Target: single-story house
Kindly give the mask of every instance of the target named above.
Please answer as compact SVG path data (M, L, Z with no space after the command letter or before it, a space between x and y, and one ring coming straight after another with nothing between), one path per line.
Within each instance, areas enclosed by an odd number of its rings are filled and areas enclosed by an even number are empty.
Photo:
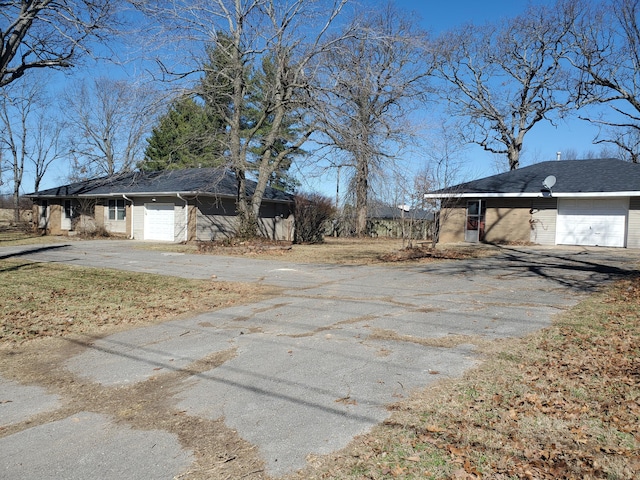
M82 231L88 232L103 231L110 234L140 240L178 242L195 240L208 241L234 237L237 223L236 201L238 196L238 183L234 174L230 170L219 168L195 168L154 172L133 172L79 182L28 194L34 203L34 221L39 229L49 234L62 235ZM293 195L267 187L259 214L259 228L265 237L276 240L293 240ZM247 194L251 195L256 187L255 182L247 181Z
M640 248L640 165L616 159L596 159L592 160L567 160L547 161L425 194L425 198L441 201L439 241L443 243L456 242L525 243L545 245L571 245Z

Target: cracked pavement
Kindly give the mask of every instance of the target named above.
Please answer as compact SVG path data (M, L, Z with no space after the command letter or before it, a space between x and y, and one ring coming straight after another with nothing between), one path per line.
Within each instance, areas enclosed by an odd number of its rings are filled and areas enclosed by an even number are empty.
M479 360L475 351L480 343L506 337L521 336L549 325L553 315L577 303L583 295L636 268L640 252L618 249L508 247L490 258L387 266L347 266L304 264L214 256L173 254L132 248L136 243L120 241L76 242L61 245L0 248L0 258L17 257L37 261L112 268L193 278L265 283L283 288L282 296L251 304L231 307L180 320L114 334L76 349L56 371L58 375L91 391L127 392L132 388L166 388L161 397L167 415L180 415L203 422L219 422L254 447L263 466L257 471L276 477L304 467L308 456L326 454L346 446L353 437L366 432L389 416L387 406L442 378L458 377ZM68 407L72 400L36 385L23 385L0 374L0 478L14 479L61 478L174 478L189 470L196 454L173 429L139 429L133 412L130 421L117 421L87 401L79 411Z

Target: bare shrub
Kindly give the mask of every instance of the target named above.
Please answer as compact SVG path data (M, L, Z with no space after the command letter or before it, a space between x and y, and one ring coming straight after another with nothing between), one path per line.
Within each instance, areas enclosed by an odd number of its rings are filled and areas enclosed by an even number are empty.
M295 198L295 234L294 243L322 243L324 240L325 229L327 222L331 220L335 214L335 209L330 199L319 194L298 194Z

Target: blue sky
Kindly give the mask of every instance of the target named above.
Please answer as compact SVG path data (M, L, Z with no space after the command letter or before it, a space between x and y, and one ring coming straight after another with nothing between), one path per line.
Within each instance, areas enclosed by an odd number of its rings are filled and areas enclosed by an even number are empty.
M420 26L434 35L469 22L480 24L514 16L524 12L531 1L525 0L396 0L396 6L413 13ZM556 153L573 151L579 158L588 152L599 152L602 147L592 143L598 132L598 128L583 120L572 118L567 120L558 120L555 126L545 121L539 123L527 134L521 158L521 166L556 159ZM465 181L495 174L508 169L508 164L505 156L499 156L486 152L478 146L470 145L462 155L459 181ZM334 199L336 190L336 170L328 172L323 178L306 178L303 184L303 188L318 190ZM419 150L406 155L402 162L410 172L417 172L426 167L428 162L425 154ZM437 116L437 112L425 110L418 114L428 123L430 118ZM539 0L532 3L553 4L554 0ZM341 183L341 193L347 187Z
M396 0L397 7L413 12L421 27L435 34L467 22L482 23L516 15L524 11L530 1L524 0ZM525 139L525 147L521 160L521 166L542 161L555 159L556 152L572 150L581 155L589 151L600 151L600 146L591 144L597 133L597 129L585 121L573 119L568 121L560 121L555 127L545 122L538 123ZM506 159L501 159L476 147L471 146L464 153L460 181L496 174L500 165L506 170ZM336 189L336 171L334 170L321 177L306 175L302 177L302 189L308 191L317 191L334 198ZM41 188L47 188L64 183L69 169L60 161L46 176ZM427 162L425 153L418 150L403 156L402 161L408 171L416 172L425 168ZM435 116L435 112L426 110L418 113L420 117L428 122ZM24 185L25 190L31 191L32 181L26 177ZM552 3L552 0L538 0L538 3ZM344 192L345 186L341 184L340 191ZM77 73L86 75L86 71ZM70 77L64 77L67 82Z

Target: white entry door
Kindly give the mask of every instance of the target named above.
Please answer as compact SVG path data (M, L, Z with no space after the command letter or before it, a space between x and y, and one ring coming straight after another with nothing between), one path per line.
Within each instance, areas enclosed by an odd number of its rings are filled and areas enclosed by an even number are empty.
M175 239L174 228L175 230L174 204L152 204L145 204L144 231L144 240L169 241L173 242Z
M621 247L625 246L627 216L629 202L628 198L602 199L562 199L558 199L558 212L556 234L556 244L591 246L602 246Z

